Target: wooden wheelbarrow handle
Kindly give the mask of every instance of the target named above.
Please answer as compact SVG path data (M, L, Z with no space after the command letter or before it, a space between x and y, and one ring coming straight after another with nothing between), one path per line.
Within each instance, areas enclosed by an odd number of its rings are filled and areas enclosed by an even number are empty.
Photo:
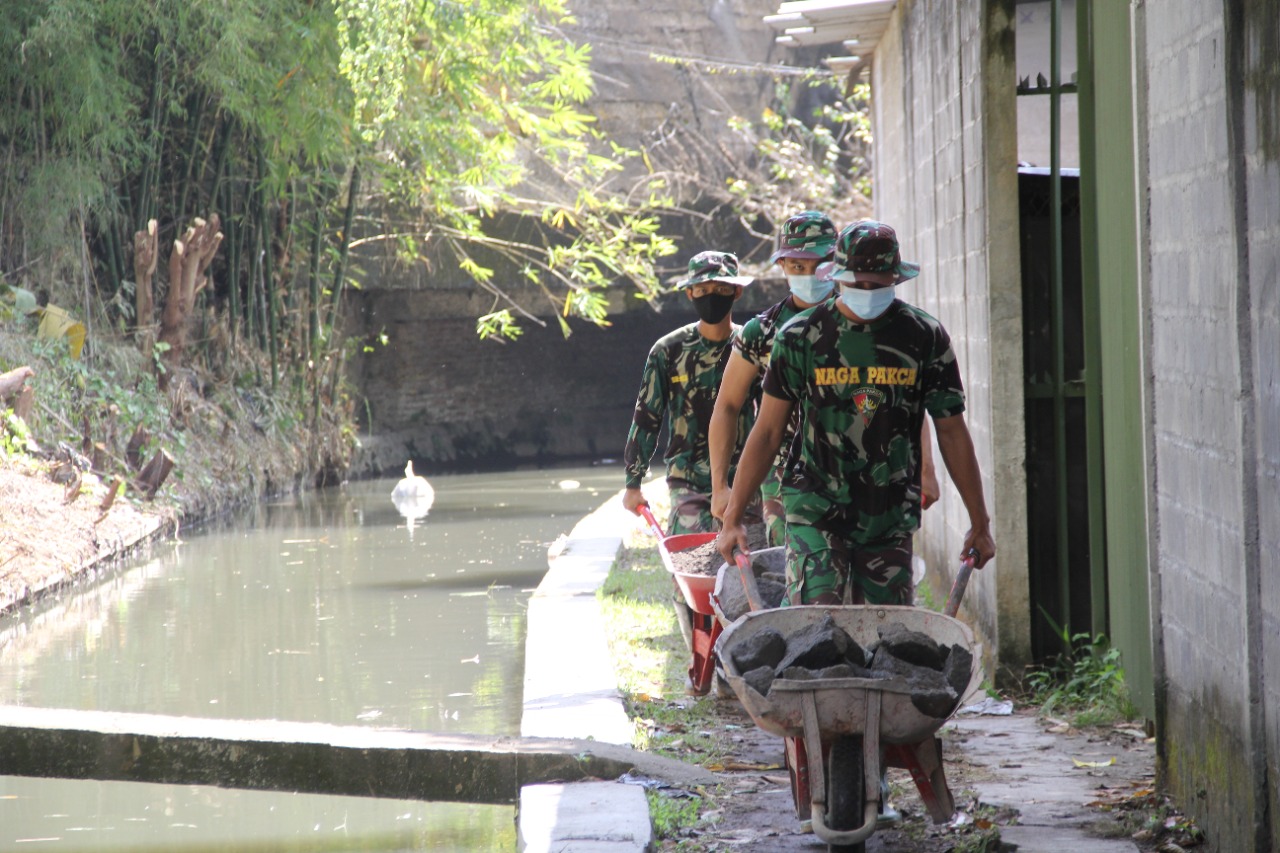
M962 561L961 566L949 594L944 610L945 615L952 617L956 615L974 567L977 554L975 550L971 549Z
M748 557L736 549L734 555L736 564L740 572L743 586L751 611L759 611L765 609L762 602L754 573L751 567Z

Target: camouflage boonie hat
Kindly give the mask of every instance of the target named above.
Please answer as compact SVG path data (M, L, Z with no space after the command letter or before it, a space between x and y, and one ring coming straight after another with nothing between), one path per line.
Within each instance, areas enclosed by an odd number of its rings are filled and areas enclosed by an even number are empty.
M890 226L874 220L863 220L848 226L841 231L836 243L834 264L828 278L843 281L866 281L887 285L900 283L916 277L921 269L918 264L901 261L898 241L894 229Z
M749 285L755 278L749 276L739 276L739 260L734 254L714 251L704 251L694 256L689 262L687 278L677 282L676 289L683 289L705 282L719 282L739 286Z
M837 238L837 232L833 222L827 215L817 211L808 210L791 216L782 224L778 237L777 249L770 258L770 263L774 263L783 257L823 260L832 254Z

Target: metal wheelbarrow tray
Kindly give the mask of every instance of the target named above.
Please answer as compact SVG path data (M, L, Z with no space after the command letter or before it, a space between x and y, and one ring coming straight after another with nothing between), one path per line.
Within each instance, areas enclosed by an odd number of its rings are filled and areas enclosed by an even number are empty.
M864 648L878 642L878 626L897 622L928 635L941 644L962 646L974 654L973 672L956 708L979 687L981 677L980 656L970 627L950 616L914 607L878 605L798 606L747 613L723 630L715 647L724 676L755 723L777 737L799 739L807 756L829 756L827 761L802 761L791 766L798 813L809 813L815 835L838 849L858 850L875 829L880 792L881 748L885 749L887 763L908 768L935 823L947 822L954 812L954 803L943 775L940 744L933 736L948 720L923 714L911 703L911 687L902 679L835 678L812 680L775 679L767 696L759 693L745 682L732 657L733 648L768 627L787 637L828 615ZM801 794L808 794L809 804L801 802Z

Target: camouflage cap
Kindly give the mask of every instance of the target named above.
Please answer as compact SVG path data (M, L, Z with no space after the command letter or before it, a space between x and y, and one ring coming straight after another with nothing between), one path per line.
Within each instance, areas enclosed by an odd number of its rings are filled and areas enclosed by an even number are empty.
M808 210L789 217L781 226L778 237L777 249L770 258L770 263L774 263L785 257L823 260L832 254L837 238L837 232L833 222L827 215L818 211Z
M891 226L874 220L863 220L844 227L836 242L834 264L827 278L843 281L866 281L887 285L900 283L916 277L920 270L919 264L902 262L895 230Z
M738 276L739 260L734 254L715 251L704 251L694 256L689 262L687 278L677 282L676 289L684 289L705 282L721 282L739 286L749 285L755 278L749 276Z

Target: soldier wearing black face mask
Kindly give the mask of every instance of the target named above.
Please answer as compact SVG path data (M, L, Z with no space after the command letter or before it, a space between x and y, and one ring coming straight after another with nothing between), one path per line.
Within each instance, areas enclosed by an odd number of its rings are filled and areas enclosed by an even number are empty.
M691 301L699 319L662 337L654 344L646 360L640 390L624 452L626 479L623 504L635 514L647 503L641 489L665 419L669 439L664 457L671 510L666 527L667 535L716 531L718 524L710 513L712 488L708 444L708 431L717 393L732 349L731 338L740 330L731 321L731 307L753 278L738 275L738 260L733 254L710 251L698 254L690 261L688 277L676 285ZM687 645L692 649L693 615L677 587L672 601ZM737 448L741 449L753 422L753 410L746 406L737 421ZM691 693L704 691L690 682L686 689Z
M731 307L754 278L738 275L738 259L731 253L705 251L690 260L688 277L677 284L677 288L686 292L700 320L677 329L657 341L649 353L624 454L626 477L624 507L636 514L645 502L640 486L648 470L665 419L670 439L664 456L671 499L671 510L666 531L668 535L714 531L718 526L710 513L711 483L708 431L717 392L731 352L731 339L738 329L731 321ZM737 448L741 448L752 424L752 412L746 406L738 420Z

